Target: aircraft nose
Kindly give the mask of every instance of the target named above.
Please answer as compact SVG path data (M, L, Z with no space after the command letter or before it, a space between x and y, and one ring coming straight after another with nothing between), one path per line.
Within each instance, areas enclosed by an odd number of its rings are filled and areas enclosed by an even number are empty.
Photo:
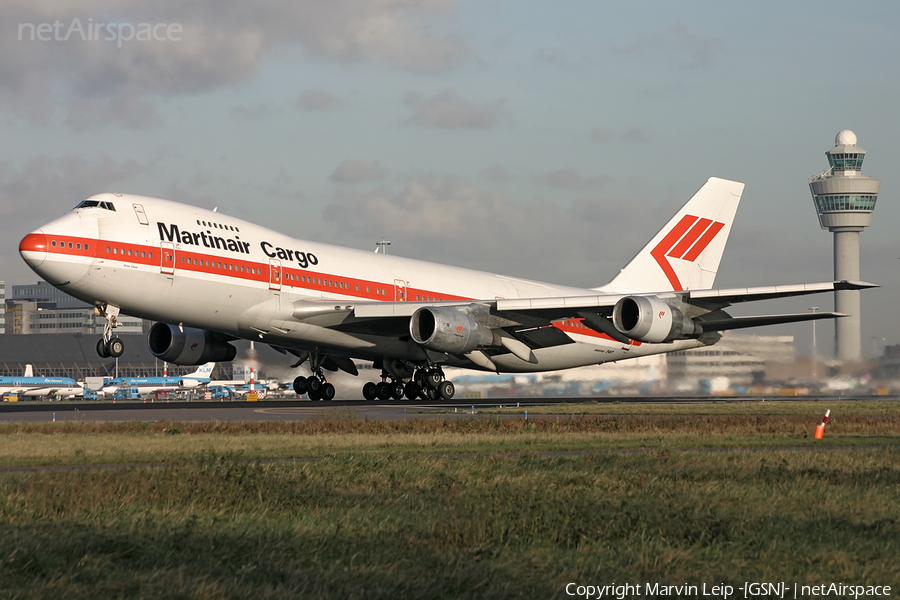
M21 241L19 247L20 256L34 269L40 266L46 258L48 245L47 237L43 231L39 229L32 232L25 236Z

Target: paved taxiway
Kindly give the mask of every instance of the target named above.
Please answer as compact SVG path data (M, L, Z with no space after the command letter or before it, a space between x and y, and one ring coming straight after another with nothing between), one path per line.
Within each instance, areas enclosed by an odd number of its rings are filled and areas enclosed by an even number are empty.
M686 403L759 401L758 397L749 398L697 397L653 397L613 398L556 397L552 398L532 398L515 400L485 399L428 404L394 401L373 403L362 401L313 402L305 400L274 400L255 403L247 402L209 402L111 403L55 402L21 404L9 403L0 404L0 422L45 422L54 420L58 422L87 421L121 422L136 421L289 421L328 417L348 417L373 420L394 420L414 418L463 417L471 416L473 409L520 406L524 408L537 405L582 403L587 401L606 402L659 403L681 402ZM898 399L894 396L874 398L870 396L855 398L844 396L844 400L864 399L869 400ZM767 398L767 401L795 401L799 398Z

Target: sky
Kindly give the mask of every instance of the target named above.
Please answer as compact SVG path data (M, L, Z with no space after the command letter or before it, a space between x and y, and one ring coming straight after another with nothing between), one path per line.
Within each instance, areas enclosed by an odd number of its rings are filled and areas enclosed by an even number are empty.
M897 186L889 166L900 164L900 122L897 117L900 3L760 2L750 3L574 0L560 4L519 0L216 0L98 1L3 0L0 9L0 279L8 286L37 280L16 252L22 236L97 192L113 191L168 198L228 213L304 239L366 249L387 238L395 254L563 284L590 287L605 284L711 175L747 184L715 286L734 287L832 280L832 235L818 226L807 180L829 167L825 155L841 129L851 129L868 154L862 172L883 181L872 226L861 234L862 278L883 287L863 292L862 345L865 356L880 354L885 344L900 344L900 321L893 310L900 291ZM830 295L756 304L740 314L833 309ZM808 323L758 330L762 333L796 335L798 354L810 354L812 326ZM833 354L833 325L817 324L819 355Z

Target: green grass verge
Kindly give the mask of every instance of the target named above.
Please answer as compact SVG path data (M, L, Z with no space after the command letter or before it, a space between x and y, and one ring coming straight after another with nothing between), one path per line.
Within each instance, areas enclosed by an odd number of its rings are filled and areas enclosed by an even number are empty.
M332 415L310 423L109 423L3 424L0 428L0 454L7 465L30 462L13 448L31 447L45 464L115 463L143 457L165 458L170 464L160 467L130 466L0 473L0 598L566 598L566 583L707 583L763 581L900 585L900 449L841 448L823 452L820 445L900 445L898 416L847 416L830 423L825 441L813 442L809 420L793 418L634 416L524 419L490 418L379 422ZM685 448L737 446L809 446L795 451L678 451ZM278 452L283 456L322 457L311 461L260 463L251 458ZM558 455L536 450L596 450ZM609 452L645 447L645 452Z
M628 415L736 415L753 416L776 415L806 415L822 417L827 409L831 410L833 416L846 415L900 415L900 401L844 401L837 399L810 400L748 401L736 401L723 397L711 402L655 403L622 402L600 403L593 401L586 402L520 407L510 406L510 402L497 402L497 408L477 408L477 413L490 414L522 414L527 411L531 415L551 414Z

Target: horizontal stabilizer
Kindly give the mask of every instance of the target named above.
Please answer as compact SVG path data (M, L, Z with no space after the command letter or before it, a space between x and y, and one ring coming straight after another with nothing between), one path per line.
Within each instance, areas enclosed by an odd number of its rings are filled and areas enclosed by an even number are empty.
M849 315L833 312L820 312L816 313L802 313L775 315L751 316L732 317L708 320L696 319L695 322L701 326L704 332L713 331L720 331L798 322L802 322L830 318L841 318Z

